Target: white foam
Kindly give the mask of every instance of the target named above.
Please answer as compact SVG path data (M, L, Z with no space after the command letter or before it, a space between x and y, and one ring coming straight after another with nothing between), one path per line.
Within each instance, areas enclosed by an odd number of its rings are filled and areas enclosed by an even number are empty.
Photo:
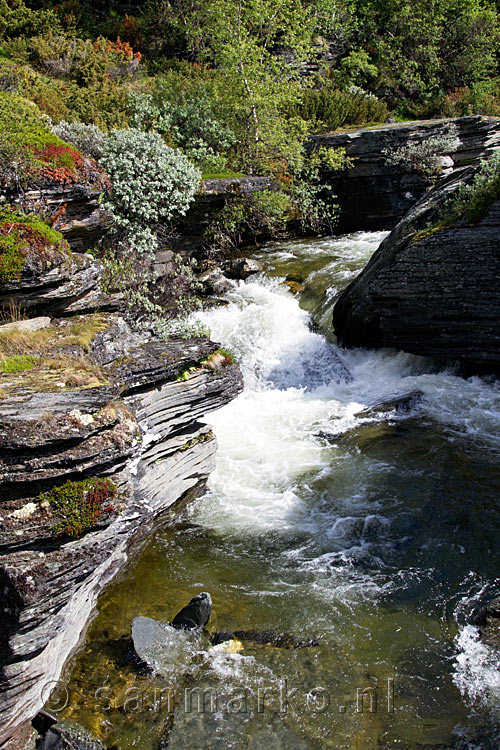
M498 651L481 642L478 628L471 625L464 626L456 639L456 646L458 650L454 679L455 683L464 697L468 699L472 704L486 705L490 710L495 710L500 717L500 673L498 655Z

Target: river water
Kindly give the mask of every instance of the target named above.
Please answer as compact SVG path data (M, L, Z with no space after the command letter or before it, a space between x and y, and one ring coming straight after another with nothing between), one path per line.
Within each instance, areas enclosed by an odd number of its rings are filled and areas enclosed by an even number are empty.
M365 264L385 234L359 233L345 237L271 245L259 253L266 272L241 284L227 296L227 304L201 314L214 339L235 354L244 372L245 390L236 400L208 418L219 440L217 467L210 479L208 494L170 525L166 525L99 602L99 613L68 677L69 704L61 715L82 722L115 748L213 748L370 750L374 748L499 748L500 675L494 653L477 640L477 629L465 623L476 602L499 594L500 530L498 461L500 450L500 386L493 378L461 378L453 367L395 351L340 351L331 339L330 324L333 298ZM212 649L200 638L191 644L190 659L167 676L138 671L130 659L130 623L139 614L169 622L180 607L201 590L210 591L213 601L212 631L270 630L291 635L286 644L266 643L270 636L242 639L237 654ZM407 414L356 416L365 406L418 389L423 395ZM192 688L205 690L205 705L188 704L184 694ZM305 289L299 297L282 283L286 276L301 280ZM172 680L177 682L170 702Z

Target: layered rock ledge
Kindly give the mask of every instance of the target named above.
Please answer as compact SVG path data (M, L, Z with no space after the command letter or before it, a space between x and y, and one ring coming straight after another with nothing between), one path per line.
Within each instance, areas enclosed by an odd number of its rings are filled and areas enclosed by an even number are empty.
M324 178L332 187L342 211L335 230L338 234L363 230L373 231L391 229L429 188L429 183L424 175L388 163L383 152L421 143L446 133L451 124L456 128L456 150L441 153L452 170L474 164L500 146L500 119L492 117L483 117L478 115L452 119L389 125L372 128L362 128L347 132L329 133L312 136L313 145L345 149L346 155L353 160L352 167L342 172L325 173Z
M463 364L466 372L500 372L500 335L497 327L500 314L500 289L498 283L500 268L500 201L493 202L483 217L472 223L463 218L448 226L442 222L441 211L444 204L462 181L471 181L475 170L469 167L456 171L425 196L407 214L380 246L364 270L344 291L335 305L333 319L335 332L342 344L348 347L392 347L416 354L442 359L455 359Z
M0 747L25 747L30 721L47 699L69 656L80 642L100 592L124 564L133 548L151 532L165 512L177 503L202 492L215 460L216 441L203 415L225 404L237 395L243 386L238 366L218 353L218 346L205 339L159 341L130 329L125 321L116 315L109 315L92 340L87 356L99 373L96 384L73 387L70 380L50 386L23 379L23 373L13 376L8 396L0 401L0 440L2 448L0 467L1 512L0 531L0 579L3 592L1 624ZM111 477L117 488L117 497L93 526L76 538L55 534L53 513L39 493L66 481L101 476Z

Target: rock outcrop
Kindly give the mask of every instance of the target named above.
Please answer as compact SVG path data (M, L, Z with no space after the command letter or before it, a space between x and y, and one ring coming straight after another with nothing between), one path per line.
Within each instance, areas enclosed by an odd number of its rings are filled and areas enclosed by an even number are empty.
M166 511L200 494L215 463L216 440L204 416L234 398L243 387L239 366L218 352L218 345L205 338L159 340L146 331L133 330L119 313L120 299L101 292L102 266L85 250L94 246L109 225L109 218L99 209L97 191L81 185L54 185L22 196L22 210L41 202L51 212L64 203L67 209L57 227L67 240L37 263L25 263L21 275L0 285L0 306L36 317L0 329L0 585L3 593L0 617L0 747L19 748L34 747L31 720L44 704L69 657L81 641L99 594L136 548L146 540ZM113 500L102 502L98 493L83 525L75 527L66 509L53 503L54 491L70 482L86 503L91 486L108 488Z
M371 128L362 128L348 132L314 135L310 141L317 146L344 148L347 156L353 159L352 167L344 172L324 173L324 178L332 187L341 210L340 218L335 230L339 234L363 230L376 230L391 229L429 188L429 183L423 175L388 163L383 153L386 149L395 150L409 145L418 144L445 133L451 124L455 126L457 135L456 151L441 154L453 168L474 164L500 145L500 120L492 117L470 116L451 120L417 122Z
M500 311L500 290L497 282L500 269L500 201L493 202L483 217L472 224L463 218L448 226L440 217L440 209L460 183L473 177L475 169L468 167L454 173L421 199L382 243L364 270L345 290L335 305L333 317L335 331L342 344L349 347L373 347L390 346L420 355L461 361L468 372L500 371L500 338L498 330Z
M217 346L206 339L176 340L165 343L133 334L123 321L110 316L108 328L94 337L89 355L106 379L106 384L48 393L19 388L16 395L0 401L2 520L0 524L0 578L4 595L1 622L2 661L0 721L0 743L5 742L28 722L43 704L66 661L78 643L99 594L127 558L132 546L151 531L157 518L180 499L201 491L213 466L216 443L212 431L201 421L204 415L233 399L241 389L241 377L238 366L217 355ZM82 536L74 539L55 535L50 509L38 498L39 491L71 479L105 474L115 482L119 493L111 508Z

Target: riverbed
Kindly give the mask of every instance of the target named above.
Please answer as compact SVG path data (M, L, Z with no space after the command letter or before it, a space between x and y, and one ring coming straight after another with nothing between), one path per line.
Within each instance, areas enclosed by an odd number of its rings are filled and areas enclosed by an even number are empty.
M217 463L206 495L156 532L155 537L99 601L99 614L89 631L85 646L72 664L65 687L49 708L65 707L60 715L76 720L98 734L110 748L213 748L370 750L374 748L498 748L500 677L495 654L478 641L478 632L466 620L477 602L500 594L500 516L499 512L500 386L495 378L462 378L453 363L438 363L392 350L340 350L329 325L334 298L367 262L385 235L379 232L269 245L257 254L265 269L226 295L226 304L199 314L214 339L236 356L244 372L245 390L235 401L209 417L219 443ZM138 668L130 656L130 624L138 614L168 622L199 591L209 591L214 603L210 631L270 631L289 635L287 646L243 638L235 653L210 648L204 640L193 641L190 663L167 677ZM366 406L415 391L422 393L408 411L359 415ZM202 704L186 700L186 690L205 690ZM298 292L282 282L288 277L304 288Z

